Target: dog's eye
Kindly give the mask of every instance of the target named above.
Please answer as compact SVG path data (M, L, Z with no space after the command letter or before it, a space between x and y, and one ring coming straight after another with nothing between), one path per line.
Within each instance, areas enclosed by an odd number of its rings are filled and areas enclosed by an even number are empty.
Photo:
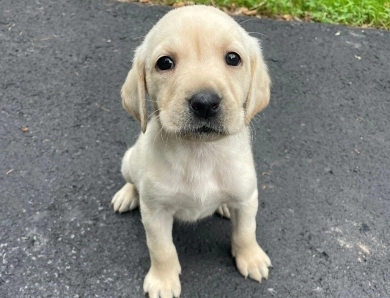
M225 57L225 60L228 65L233 66L237 66L241 63L241 59L239 55L237 53L233 52L229 52Z
M165 71L166 70L172 69L174 66L174 62L171 58L167 56L163 56L157 60L156 67L161 70Z

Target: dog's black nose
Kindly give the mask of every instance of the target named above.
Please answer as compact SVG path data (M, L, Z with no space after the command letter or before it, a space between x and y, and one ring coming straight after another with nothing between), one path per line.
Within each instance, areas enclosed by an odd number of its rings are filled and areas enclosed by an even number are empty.
M195 94L189 99L189 103L190 109L195 115L201 118L206 119L210 118L214 116L219 112L220 108L221 98L215 93L211 91L202 91Z

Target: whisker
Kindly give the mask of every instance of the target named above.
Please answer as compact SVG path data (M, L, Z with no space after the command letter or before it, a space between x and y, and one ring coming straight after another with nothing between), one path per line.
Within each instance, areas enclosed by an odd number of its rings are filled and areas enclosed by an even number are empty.
M165 145L165 150L167 150L168 144L168 135L166 136ZM164 143L163 134L163 129L161 129L161 137Z
M176 141L179 141L181 139L179 134L175 132L175 137Z
M160 111L162 109L158 109L156 110L147 117L147 121L156 113Z
M162 126L160 129L156 134L154 138L153 144L154 142L155 144L157 136L160 134L161 137L162 133ZM159 117L159 115L157 115L157 120Z
M147 36L145 35L141 36L140 36L132 38L132 41L141 40L139 39L143 39Z
M265 34L258 32L249 32L248 30L248 34L255 34L264 36L268 38L269 36Z
M255 20L254 18L250 18L239 22L238 21L239 25L241 25L247 22Z
M156 141L157 136L161 133L162 129L162 127L155 135L153 142L154 144Z
M250 140L252 146L255 142L256 138L256 130L254 125L252 121L251 120L249 128L250 132Z
M260 116L261 114L266 122L266 116L264 112L262 112L261 111Z

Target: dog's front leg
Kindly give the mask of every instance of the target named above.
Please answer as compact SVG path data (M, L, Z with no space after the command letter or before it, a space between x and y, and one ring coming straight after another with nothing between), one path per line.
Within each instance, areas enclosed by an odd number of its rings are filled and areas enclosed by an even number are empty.
M244 202L239 208L230 210L232 225L232 253L236 260L236 264L239 271L245 278L249 276L251 278L260 282L262 278L267 279L268 277L268 267L272 266L269 258L265 252L261 248L258 244L256 238L256 216L258 205L258 191L256 189L248 201Z
M173 215L160 208L149 208L145 204L141 204L142 221L146 232L147 242L151 260L151 266L149 271L145 278L143 288L145 293L149 293L149 298L164 298L179 297L181 292L181 287L179 277L181 269L176 250L172 240L172 235Z

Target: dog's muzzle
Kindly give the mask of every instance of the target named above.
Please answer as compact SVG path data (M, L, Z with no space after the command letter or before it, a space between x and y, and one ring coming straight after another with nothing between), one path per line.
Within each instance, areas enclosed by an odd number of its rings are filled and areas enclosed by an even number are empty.
M205 89L207 90L201 90L193 94L187 99L188 103L189 118L185 123L180 132L181 136L191 139L193 138L198 139L200 138L206 140L208 139L213 140L221 137L227 134L224 128L223 122L222 99L215 91Z

